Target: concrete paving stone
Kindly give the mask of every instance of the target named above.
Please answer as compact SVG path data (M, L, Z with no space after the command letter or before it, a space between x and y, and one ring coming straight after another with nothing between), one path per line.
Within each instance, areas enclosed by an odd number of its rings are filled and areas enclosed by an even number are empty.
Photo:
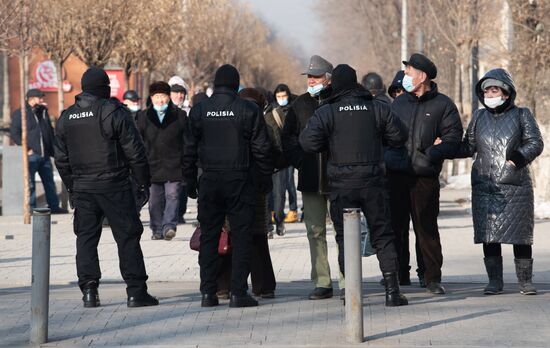
M468 196L470 192L443 190L439 223L444 256L443 281L449 293L436 298L417 286L414 249L411 253L413 285L401 287L411 302L409 306L390 308L384 307L384 290L378 283L380 276L376 257L363 258L364 290L364 323L366 342L359 344L347 344L343 325L344 307L337 297L329 300L309 301L306 297L311 290L309 250L304 224L287 224L288 234L269 241L272 260L278 283L275 300L262 300L258 308L230 309L226 300L214 308L200 308L198 253L189 249L188 242L194 228L189 224L180 225L175 239L170 242L151 240L147 225L141 243L149 276L149 290L162 301L159 307L130 309L126 307L125 286L119 274L116 245L108 228L104 228L99 250L103 277L100 289L102 308L83 309L76 281L75 258L75 237L72 231L71 215L55 216L51 241L49 342L46 347L102 346L231 347L257 346L268 347L497 347L549 347L550 338L550 236L547 232L550 222L537 220L535 230L534 258L535 282L540 291L538 296L522 296L518 291L511 246L503 246L505 291L500 296L484 296L482 292L486 279L481 246L473 244L472 220L466 209L455 202L457 198ZM0 311L5 319L0 322L0 347L27 346L30 330L31 228L16 217L0 217ZM337 251L332 227L328 226L329 260L336 290ZM149 216L144 208L142 217L146 222ZM4 239L6 234L14 235L13 241ZM196 211L194 200L189 207ZM412 232L410 245L415 245Z

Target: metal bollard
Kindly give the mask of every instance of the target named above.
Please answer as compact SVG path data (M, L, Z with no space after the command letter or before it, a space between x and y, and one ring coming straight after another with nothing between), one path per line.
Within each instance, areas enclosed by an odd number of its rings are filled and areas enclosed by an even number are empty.
M51 216L50 209L45 208L34 209L32 225L32 274L31 297L31 308L30 341L31 344L40 344L47 343L48 333L49 295L50 250Z
M344 210L344 229L345 273L345 320L348 340L352 343L361 343L364 341L363 320L362 285L362 272L361 243L360 208L348 208Z

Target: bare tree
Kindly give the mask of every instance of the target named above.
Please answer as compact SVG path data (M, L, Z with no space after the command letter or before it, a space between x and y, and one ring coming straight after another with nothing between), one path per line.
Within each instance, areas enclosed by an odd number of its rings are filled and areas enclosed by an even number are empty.
M512 72L522 93L518 94L519 100L531 109L535 115L544 122L550 121L550 113L546 113L543 118L542 112L547 108L539 108L538 100L548 99L545 89L541 88L541 84L545 79L541 77L550 72L548 61L550 54L550 0L531 0L527 1L517 0L510 0L509 3L511 7L513 24L513 46L511 54L512 60Z
M17 15L16 13L18 9L17 2L10 0L0 0L0 54L2 61L3 87L3 103L2 107L3 117L3 126L7 126L10 122L9 111L9 89L8 66L8 54L10 41L16 40L16 32L14 29L16 21ZM9 145L9 138L6 134L3 138L3 142L4 146Z
M11 54L18 55L19 59L20 95L22 136L21 134L23 167L24 193L23 214L24 224L30 224L30 211L29 200L30 196L29 183L29 170L27 138L27 113L25 95L28 84L28 57L33 46L34 27L31 20L33 11L35 10L35 2L31 0L18 0L15 2L16 10L16 14L13 26L14 33L17 39L10 43L9 47Z
M58 109L60 115L64 108L63 73L63 65L70 55L74 52L75 44L73 30L79 24L74 21L75 15L74 5L72 0L42 0L37 2L36 19L35 17L34 22L37 26L35 43L56 65L57 79Z
M73 27L73 32L75 43L75 53L87 66L94 66L103 67L108 63L112 56L113 51L122 41L124 37L124 28L133 24L127 21L127 10L132 6L132 2L128 0L97 0L93 1L81 0L74 0L72 6L77 7L79 11L75 11L74 19L77 24Z
M187 0L184 6L183 19L185 36L181 53L181 62L191 83L191 88L211 81L215 71L221 64L228 63L235 65L240 70L242 83L254 86L261 86L267 88L274 88L276 83L294 81L298 75L298 64L283 47L275 42L268 27L246 6L239 2L231 0ZM224 25L212 25L212 23L224 23Z

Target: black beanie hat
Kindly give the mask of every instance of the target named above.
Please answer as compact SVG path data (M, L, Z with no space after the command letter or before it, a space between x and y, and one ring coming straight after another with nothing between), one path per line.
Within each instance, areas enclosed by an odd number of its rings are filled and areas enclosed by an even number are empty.
M110 97L110 80L106 72L102 68L96 67L89 67L83 75L81 81L81 85L82 91L91 94L100 98L104 98L106 99Z
M167 82L161 81L154 81L149 87L149 95L152 96L159 93L164 94L170 96L171 89L169 84Z
M227 87L237 91L239 87L240 82L240 78L239 73L235 67L229 64L225 64L218 68L215 74L214 85L216 87Z
M346 64L341 64L334 68L332 75L331 82L333 93L338 93L343 91L355 89L357 86L357 77L356 72L353 68Z

